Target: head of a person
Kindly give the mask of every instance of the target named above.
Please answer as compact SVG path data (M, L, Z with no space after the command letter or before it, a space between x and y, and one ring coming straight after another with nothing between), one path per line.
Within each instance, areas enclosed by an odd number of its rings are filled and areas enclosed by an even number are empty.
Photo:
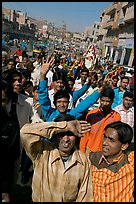
M2 80L2 111L4 109L5 111L6 107L7 103L8 105L9 99L10 99L12 94L12 89L10 85L9 87L9 85L6 81Z
M98 80L98 76L96 72L93 72L91 76L91 84L92 88L95 88L97 85Z
M23 85L23 89L26 94L31 97L33 97L33 82L30 80L26 81Z
M54 95L54 104L56 108L60 113L64 113L67 112L69 101L70 97L68 92L65 90L61 90L57 91Z
M7 52L6 51L2 51L2 64L6 64L7 58Z
M61 71L55 71L53 74L53 79L52 77L53 83L53 87L55 92L59 90L60 90L64 89L66 80L66 78L65 74Z
M21 62L25 67L28 61L28 57L26 56L25 55L22 59L22 62Z
M117 158L123 153L125 153L131 142L133 137L133 130L130 125L127 124L120 121L118 121L110 123L105 127L104 132L104 137L102 143L102 149L103 155L109 159L109 161L112 161Z
M80 74L81 79L83 82L87 82L86 81L89 75L89 71L85 66L81 69Z
M113 76L112 78L111 85L112 83L113 87L117 87L117 82L118 84L119 79L117 75Z
M21 72L20 72L16 70L12 70L7 76L5 80L7 81L9 85L13 88L13 92L20 93L22 92L22 76Z
M126 107L124 108L128 110L128 109L132 107L134 100L134 96L132 92L126 91L125 91L123 95L123 106Z
M21 50L21 47L19 46L16 47L18 48L16 49Z
M57 144L59 151L60 155L66 157L64 156L68 156L72 154L77 145L78 141L78 137L73 133L69 131L64 132L60 133L59 133L56 135L57 139ZM68 121L75 120L74 116L67 114L61 114L53 121L57 122Z
M31 75L30 71L26 69L23 69L20 71L22 75L22 86L28 81L30 81Z
M114 91L112 88L108 87L103 91L103 92L101 96L100 97L100 109L103 113L103 114L107 115L111 110L111 106L113 102L114 98L114 94L115 96Z
M39 55L36 57L36 61L39 63L43 62L42 61L42 57L43 56Z
M120 87L124 89L124 90L128 88L127 87L129 83L129 77L125 76L123 76L122 78L121 76Z
M69 77L66 78L66 90L71 91L73 90L73 88L75 81L74 77L69 76Z
M11 70L9 69L15 69L15 63L14 59L8 59L7 62L7 69Z
M33 86L33 99L36 103L38 100L38 86L36 85L37 86Z

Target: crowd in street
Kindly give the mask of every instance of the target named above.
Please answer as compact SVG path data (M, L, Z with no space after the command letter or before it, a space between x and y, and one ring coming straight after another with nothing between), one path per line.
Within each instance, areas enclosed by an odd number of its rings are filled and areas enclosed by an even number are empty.
M14 201L14 193L19 174L21 173L21 184L25 186L31 181L32 194L31 201L34 202L134 202L134 72L130 71L130 76L126 73L123 65L115 64L106 57L98 55L91 67L88 68L85 63L85 55L82 51L72 49L66 50L53 49L51 53L42 51L36 55L30 56L17 45L17 48L12 55L8 55L6 51L2 51L2 125L1 143L2 155L2 171L1 176L2 192L2 202L10 202Z

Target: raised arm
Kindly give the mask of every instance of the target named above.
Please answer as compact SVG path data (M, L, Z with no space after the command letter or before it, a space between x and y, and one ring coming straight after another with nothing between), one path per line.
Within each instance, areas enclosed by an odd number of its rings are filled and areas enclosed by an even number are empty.
M52 66L54 62L54 58L49 59L48 57L46 61L46 62L42 64L40 74L40 80L38 92L38 100L41 107L42 112L44 116L44 119L47 120L51 113L53 111L51 106L51 102L49 98L48 91L48 79L46 78L46 74L47 74L49 70Z
M26 124L22 127L21 132L21 141L28 155L31 159L33 161L36 157L38 154L42 153L43 147L43 142L42 138L49 138L49 139L54 135L60 132L70 131L74 133L76 135L80 137L85 133L89 131L91 127L90 124L85 121L72 120L74 121L54 122L50 122L32 123Z
M81 89L74 91L73 91L72 95L73 97L73 101L75 105L77 101L86 91L87 91L90 86L90 83L85 83L87 84L83 85Z
M85 111L97 101L101 95L101 94L106 87L105 81L102 86L102 87L99 88L98 91L94 91L93 93L88 96L77 105L77 107L73 108L75 109L70 110L69 114L73 115L76 119L78 119L83 115Z

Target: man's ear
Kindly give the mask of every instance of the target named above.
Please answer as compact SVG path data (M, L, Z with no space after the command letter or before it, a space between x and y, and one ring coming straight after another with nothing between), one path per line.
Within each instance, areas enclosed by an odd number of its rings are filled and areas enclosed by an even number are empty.
M128 148L129 144L127 142L126 144L122 144L122 148L121 146L122 151L124 151Z

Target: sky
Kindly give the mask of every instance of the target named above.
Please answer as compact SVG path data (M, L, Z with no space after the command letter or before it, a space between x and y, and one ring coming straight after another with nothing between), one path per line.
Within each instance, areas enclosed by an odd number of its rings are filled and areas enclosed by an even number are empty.
M13 9L16 11L18 10L23 12L27 12L27 16L32 18L46 20L54 24L55 27L59 27L63 25L65 23L67 26L67 31L76 32L84 32L86 27L91 26L94 22L95 21L100 21L100 16L104 9L111 5L112 5L113 2L2 2L2 7L6 8Z

